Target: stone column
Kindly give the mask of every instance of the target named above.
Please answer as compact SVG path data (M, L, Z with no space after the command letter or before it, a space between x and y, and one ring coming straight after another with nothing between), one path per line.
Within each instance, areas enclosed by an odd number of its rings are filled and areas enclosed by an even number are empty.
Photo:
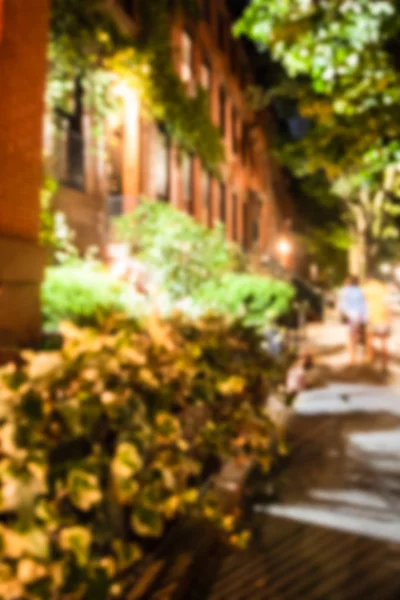
M38 244L40 206L39 197L42 180L42 137L44 106L44 93L46 66L46 53L48 34L48 0L13 0L4 4L3 32L0 44L0 265L0 359L12 348L33 342L40 334L40 286L44 262L44 253Z

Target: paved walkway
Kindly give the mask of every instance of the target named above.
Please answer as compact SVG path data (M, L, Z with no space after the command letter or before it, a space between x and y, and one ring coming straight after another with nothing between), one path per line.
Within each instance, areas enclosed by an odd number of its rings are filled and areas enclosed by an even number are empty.
M258 541L248 553L232 555L222 563L211 591L207 596L192 596L221 600L400 600L400 395L392 390L359 385L331 385L326 389L304 394L299 400L290 428L291 458L279 487L279 499L273 503L258 503L253 507L256 514L254 527Z

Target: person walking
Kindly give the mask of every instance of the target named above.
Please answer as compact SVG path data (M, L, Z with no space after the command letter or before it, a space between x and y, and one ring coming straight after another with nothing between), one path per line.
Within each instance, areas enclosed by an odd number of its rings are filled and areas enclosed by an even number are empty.
M357 354L358 346L364 342L365 331L368 320L368 314L367 305L364 293L359 284L358 278L352 275L347 278L346 282L339 295L339 310L348 327L348 345L351 364L357 364Z
M382 370L388 369L389 355L389 340L391 329L392 316L390 306L390 294L389 289L382 277L378 273L371 274L363 288L366 301L368 314L367 343L368 361L373 362L376 357L376 345L378 345L382 364Z

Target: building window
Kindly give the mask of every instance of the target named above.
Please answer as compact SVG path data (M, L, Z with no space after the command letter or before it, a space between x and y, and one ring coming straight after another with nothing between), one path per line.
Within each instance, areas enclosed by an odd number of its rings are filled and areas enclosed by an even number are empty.
M238 151L238 119L237 109L234 107L232 107L232 116L231 120L232 126L232 150L235 155Z
M212 227L212 212L211 199L212 179L211 175L207 171L203 171L202 180L202 195L203 209L205 217L205 221L208 227Z
M251 234L252 246L257 246L259 242L260 236L259 223L258 219L257 219L253 217L252 223Z
M204 89L208 91L212 90L211 89L211 76L212 78L211 67L210 62L206 56L204 56L202 61L200 79L201 77L201 84Z
M235 191L232 195L232 237L234 241L237 241L238 237L238 196L236 192Z
M226 185L222 182L220 185L220 189L219 208L219 219L221 223L225 224L226 222Z
M219 12L218 17L218 43L219 47L221 50L225 50L226 39L225 32L225 19L223 14Z
M170 149L168 137L162 127L158 127L156 131L155 140L155 145L153 158L155 183L155 191L157 198L165 201L168 200L169 192L169 155Z
M60 127L61 135L55 152L55 156L57 176L65 185L81 190L85 190L85 150L83 124L83 106L84 94L81 81L78 78L75 83L74 94L74 103L72 112L66 112L60 109L56 113Z
M261 203L258 196L255 192L249 192L245 208L245 219L244 223L245 231L245 248L248 250L255 250L259 244L260 238Z
M193 75L194 49L193 39L189 32L185 30L182 33L182 40L181 38L182 47L181 75L184 82L188 82L192 79Z
M226 132L226 95L225 90L223 86L220 86L219 91L219 119L221 134L224 136Z
M182 158L182 170L183 192L184 201L188 212L193 215L193 159L191 155L185 153Z
M107 135L107 160L106 165L107 187L107 191L108 217L114 217L122 214L123 208L123 183L122 179L123 163L123 155L124 129L121 120L118 124L110 129Z

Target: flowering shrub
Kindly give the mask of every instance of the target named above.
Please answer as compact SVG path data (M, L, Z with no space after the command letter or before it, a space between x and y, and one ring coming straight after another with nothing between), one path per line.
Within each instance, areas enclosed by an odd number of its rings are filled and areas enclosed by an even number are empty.
M281 378L280 368L262 351L257 334L239 324L227 325L219 319L206 319L196 324L178 317L169 321L149 320L143 328L134 322L113 320L104 325L102 332L63 325L64 345L59 352L23 354L24 365L5 367L0 373L0 597L4 600L54 600L125 597L124 574L142 555L145 541L162 535L167 523L178 516L189 513L210 519L224 530L232 542L243 543L247 535L238 533L234 517L220 513L212 492L203 493L205 468L210 456L255 461L266 471L270 465L276 432L263 407L272 382Z

